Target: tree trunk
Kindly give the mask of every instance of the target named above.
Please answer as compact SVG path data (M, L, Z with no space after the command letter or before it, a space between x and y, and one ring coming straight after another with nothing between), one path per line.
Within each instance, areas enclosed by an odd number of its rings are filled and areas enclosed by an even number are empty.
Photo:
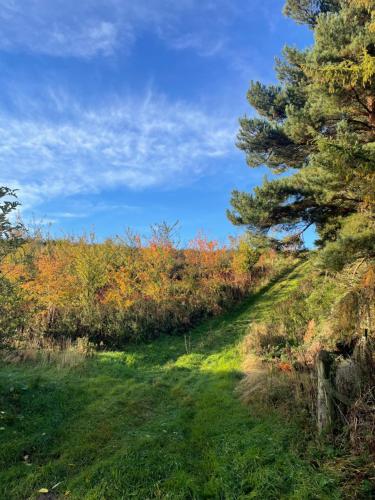
M375 97L373 96L369 96L367 99L367 106L369 110L368 120L370 125L375 126Z

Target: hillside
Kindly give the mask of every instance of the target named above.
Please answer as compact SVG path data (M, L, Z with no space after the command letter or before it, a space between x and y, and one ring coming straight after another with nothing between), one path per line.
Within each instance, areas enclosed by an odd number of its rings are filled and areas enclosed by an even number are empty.
M331 498L341 498L336 479L318 465L321 458L317 450L307 450L302 435L303 430L298 422L286 421L281 415L268 408L261 412L241 404L235 390L243 374L241 370L240 340L250 322L265 319L271 308L289 292L297 287L306 270L302 264L277 281L264 288L231 313L207 322L186 337L164 337L152 343L133 345L124 352L105 352L75 367L31 364L3 365L1 371L0 497L4 499L43 498L105 499L158 498L166 499L209 498L241 499L248 498ZM49 494L37 493L42 488L49 489Z

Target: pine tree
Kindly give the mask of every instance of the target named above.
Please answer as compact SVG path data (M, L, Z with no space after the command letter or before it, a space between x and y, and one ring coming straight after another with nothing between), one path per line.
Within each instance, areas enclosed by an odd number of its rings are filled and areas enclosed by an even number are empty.
M268 234L272 231L288 231L292 238L299 239L307 228L314 225L319 235L318 246L335 245L335 252L341 244L347 261L362 256L375 256L374 215L375 195L375 55L374 0L287 0L285 12L297 21L308 24L314 30L314 45L309 49L302 51L289 47L285 47L282 59L276 61L276 70L279 84L267 86L253 81L248 92L248 100L258 113L258 118L241 118L237 146L245 152L249 167L268 166L276 177L265 181L251 193L234 191L231 202L233 209L227 213L232 223L246 225L255 233ZM355 234L354 239L345 228L347 224Z

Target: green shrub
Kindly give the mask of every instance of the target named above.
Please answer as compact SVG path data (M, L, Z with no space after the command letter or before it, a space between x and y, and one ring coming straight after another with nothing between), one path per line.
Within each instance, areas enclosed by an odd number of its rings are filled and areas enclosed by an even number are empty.
M6 345L24 325L26 320L24 304L22 293L17 284L12 283L0 274L0 347Z

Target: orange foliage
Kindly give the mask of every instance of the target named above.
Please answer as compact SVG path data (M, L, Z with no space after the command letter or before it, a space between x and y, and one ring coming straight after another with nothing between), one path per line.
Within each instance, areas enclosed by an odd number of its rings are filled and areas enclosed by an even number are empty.
M95 340L109 339L116 344L129 338L152 337L163 332L175 332L189 327L202 318L219 312L248 292L252 279L251 261L248 248L243 241L229 248L200 234L184 249L178 249L166 231L160 235L156 231L149 240L144 242L138 235L132 235L130 243L119 240L109 240L99 244L92 239L45 241L30 240L2 264L2 269L11 280L18 282L24 291L30 320L29 328L57 334L77 336L83 333ZM267 256L267 266L271 257Z
M279 370L283 372L291 372L292 370L292 365L290 363L286 362L281 362L277 364Z

